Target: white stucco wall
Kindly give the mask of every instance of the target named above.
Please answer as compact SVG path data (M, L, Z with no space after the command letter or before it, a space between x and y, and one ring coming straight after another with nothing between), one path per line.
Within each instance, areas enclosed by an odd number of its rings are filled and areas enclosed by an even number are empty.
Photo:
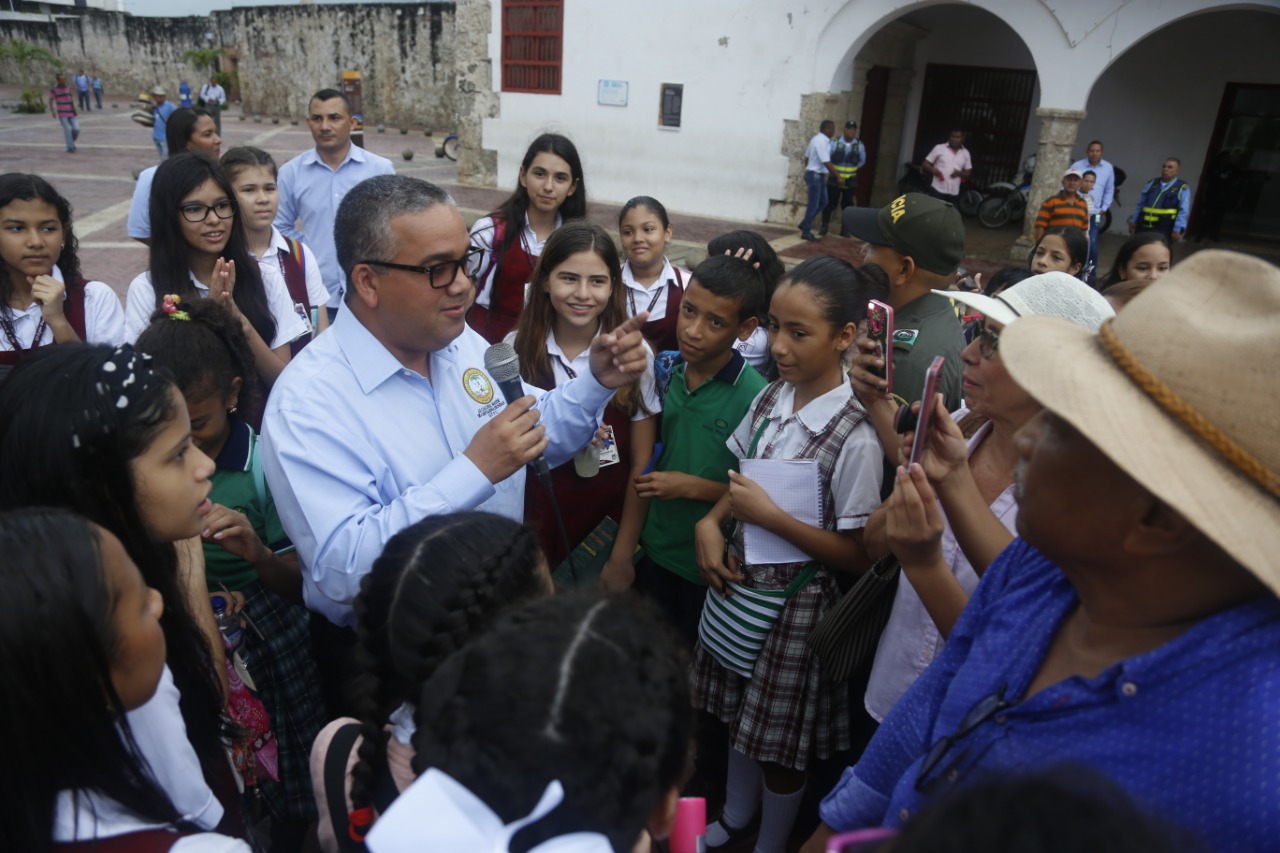
M563 90L560 96L501 93L499 115L483 122L483 147L498 151L498 186L514 187L519 161L528 143L540 132L554 129L573 138L583 157L589 198L617 202L642 193L656 196L673 210L752 220L764 219L770 199L784 197L789 152L780 151L784 121L798 119L802 95L850 90L854 56L878 29L908 12L927 9L928 18L953 19L969 31L961 33L941 28L920 45L902 156L910 155L924 66L931 61L1025 68L1032 57L1039 76L1039 97L1031 106L1094 111L1081 129L1083 139L1099 134L1115 141L1106 153L1125 165L1146 157L1147 138L1178 140L1185 164L1199 171L1225 80L1269 81L1276 77L1275 32L1252 25L1244 34L1229 22L1207 26L1219 13L1190 19L1169 30L1186 55L1174 67L1142 68L1143 44L1130 60L1125 52L1147 35L1210 7L1280 10L1280 0L1236 4L1209 0L977 0L962 4L892 0L744 0L694 3L653 0L641 7L587 0L565 0ZM664 82L684 83L683 127L675 132L657 128L659 85ZM630 100L626 108L596 105L598 80L627 80ZM493 28L489 41L496 90L501 87L501 0L492 0ZM1096 78L1113 63L1127 81L1089 102ZM972 7L990 10L1008 25L984 31ZM1144 111L1154 103L1165 115L1151 123L1133 121L1133 109ZM1034 150L1039 123L1030 116L1025 153ZM1275 20L1255 13L1250 20Z

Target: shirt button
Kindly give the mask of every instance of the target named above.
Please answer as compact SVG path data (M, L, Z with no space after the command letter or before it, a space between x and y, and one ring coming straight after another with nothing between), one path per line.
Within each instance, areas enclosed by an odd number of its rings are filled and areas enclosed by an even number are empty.
M957 780L959 775L958 770L953 768L946 773L946 781L953 783Z
M1137 696L1138 688L1136 684L1132 682L1125 682L1121 687L1121 691L1124 696L1129 697Z
M1007 716L1003 714L999 714L994 718L995 722L999 725L1004 725L1007 721Z
M909 810L906 808L902 808L899 814L900 820L905 823L911 817Z

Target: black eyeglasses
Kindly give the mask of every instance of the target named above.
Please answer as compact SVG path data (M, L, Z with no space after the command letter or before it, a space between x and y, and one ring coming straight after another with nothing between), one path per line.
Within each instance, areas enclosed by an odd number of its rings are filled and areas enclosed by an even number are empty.
M920 768L915 781L916 791L923 791L929 778L956 743L968 735L979 726L1011 704L1002 698L1007 686L1002 684L996 692L982 699L972 707L959 724L954 732L938 740L930 750Z
M430 267L409 265L372 260L362 260L357 263L416 273L427 276L429 285L432 289L442 289L448 287L455 281L458 272L461 268L473 282L478 273L485 250L477 247L470 247L460 258L445 261Z
M974 339L978 341L980 353L984 359L990 359L997 353L999 344L1000 332L989 328L985 318L976 323L974 330Z
M234 208L232 203L228 198L211 205L194 202L181 205L179 209L184 219L189 222L196 223L203 222L207 217L209 211L213 211L216 217L220 219L231 219L234 213Z

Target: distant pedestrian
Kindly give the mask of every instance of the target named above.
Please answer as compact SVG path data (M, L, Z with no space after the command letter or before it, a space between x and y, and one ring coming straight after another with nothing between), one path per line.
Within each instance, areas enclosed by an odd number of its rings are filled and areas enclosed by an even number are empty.
M817 215L827 206L827 181L829 175L835 178L838 189L843 189L844 179L838 175L831 162L831 141L835 134L835 123L828 119L821 123L819 132L809 142L804 153L805 165L804 179L808 194L806 212L800 226L802 239L810 241L820 239L812 233L812 224Z
M857 172L865 164L867 156L866 148L858 138L858 125L856 121L851 120L846 122L842 136L833 141L831 147L831 163L836 173L828 178L828 202L823 212L820 236L827 235L832 212L856 205L855 194L857 187ZM837 177L844 179L843 187L838 184Z
M153 103L152 114L153 118L152 137L153 141L162 162L168 158L169 152L167 142L166 128L167 120L177 108L171 103L167 102L167 90L160 86L155 86L151 92Z
M191 95L192 91L190 84L184 79L180 80L179 90L180 108L188 108L193 106Z
M95 71L91 84L91 86L98 109L103 109L104 86L99 72Z
M1039 209L1034 228L1034 239L1038 242L1048 228L1056 226L1069 226L1078 228L1087 235L1089 226L1088 217L1088 203L1078 194L1082 178L1081 172L1075 169L1068 169L1062 179L1062 190L1045 200Z
M1151 179L1144 187L1129 224L1130 235L1139 231L1158 231L1173 242L1180 242L1185 231L1190 212L1191 194L1190 186L1178 176L1180 171L1180 160L1174 156L1164 160L1160 177Z
M216 76L210 76L208 83L202 86L199 95L200 105L207 109L214 118L218 132L221 133L221 113L225 105L227 97L224 89L218 81Z
M932 175L930 193L936 197L953 204L958 202L962 182L970 178L972 170L972 159L969 151L964 147L965 133L960 129L952 129L949 134L948 142L936 145L926 157L923 165L924 171Z
M1095 176L1095 184L1090 193L1095 203L1096 210L1091 214L1089 231L1090 251L1087 267L1095 271L1098 264L1098 242L1103 218L1113 204L1116 186L1116 174L1114 165L1103 158L1104 147L1102 141L1094 139L1088 144L1085 159L1078 160L1071 164L1069 168L1079 170L1083 174L1091 170Z
M91 109L89 92L91 84L91 79L83 69L80 69L78 73L73 78L73 83L75 87L77 96L77 107L87 112Z
M77 117L77 112L71 89L68 85L64 74L58 73L56 77L55 86L49 91L50 110L63 128L67 151L72 153L76 152L76 141L80 133Z

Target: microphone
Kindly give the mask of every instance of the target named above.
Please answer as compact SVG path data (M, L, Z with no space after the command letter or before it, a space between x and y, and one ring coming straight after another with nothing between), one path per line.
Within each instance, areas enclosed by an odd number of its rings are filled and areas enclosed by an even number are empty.
M489 346L484 355L485 370L496 383L508 405L526 395L521 381L518 355L511 344L500 342ZM546 493L570 570L571 575L576 583L580 580L574 546L570 541L565 527L561 510L552 485L549 467L543 455L539 454L529 465Z
M485 370L495 382L507 403L511 404L526 395L521 379L519 358L513 346L503 341L489 346L484 355ZM549 467L543 455L539 454L529 465L540 480L548 484Z

